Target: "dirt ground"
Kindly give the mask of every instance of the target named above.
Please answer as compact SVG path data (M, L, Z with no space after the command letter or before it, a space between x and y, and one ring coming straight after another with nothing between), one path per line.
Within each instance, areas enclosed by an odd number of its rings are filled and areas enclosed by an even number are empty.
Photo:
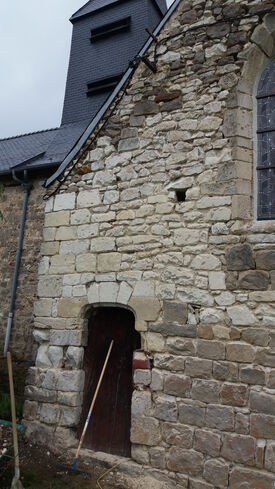
M20 469L21 475L20 479L25 489L95 489L104 488L104 480L98 486L92 476L90 476L71 471L64 471L60 469L59 465L67 465L70 463L59 458L43 447L32 444L21 435L21 439L19 444L20 458ZM0 489L10 489L12 480L14 473L14 463L12 451L0 459ZM0 449L0 458L4 449L11 445L11 428L1 426Z

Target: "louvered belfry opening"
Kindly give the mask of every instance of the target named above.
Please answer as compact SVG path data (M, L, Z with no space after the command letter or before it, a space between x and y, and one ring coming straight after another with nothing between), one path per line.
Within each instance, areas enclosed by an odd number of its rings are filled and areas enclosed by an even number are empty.
M84 367L85 371L85 382L82 417L80 425L80 433L83 428L93 395L95 391L110 343L114 339L114 344L90 422L85 437L84 446L92 450L124 456L130 456L131 449L130 440L131 414L131 403L133 388L132 360L134 350L140 349L140 336L135 329L135 318L133 313L126 309L118 307L99 307L93 309L89 319L89 329L88 344L85 351Z

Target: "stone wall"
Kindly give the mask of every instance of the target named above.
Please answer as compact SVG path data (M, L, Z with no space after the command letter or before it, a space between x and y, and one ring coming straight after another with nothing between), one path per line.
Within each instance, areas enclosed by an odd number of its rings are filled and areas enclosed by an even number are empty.
M273 489L275 452L275 357L274 222L256 222L254 215L253 177L255 140L253 131L254 87L262 68L273 53L274 14L258 15L260 11L274 8L271 2L204 1L182 2L161 33L157 74L140 65L124 97L94 145L75 167L59 193L47 202L43 250L38 291L39 300L35 305L35 334L39 347L36 366L30 372L25 415L29 434L47 443L70 446L76 442L74 432L81 414L83 382L82 362L87 336L87 314L97 304L124 305L135 313L137 330L141 332L143 347L153 358L153 368L135 370L135 389L132 405L132 458L155 473L157 478L165 477L168 488L211 489ZM175 36L192 25L197 27L195 31Z
M15 311L10 345L12 353L20 360L26 360L30 361L34 359L34 343L32 334L33 328L33 304L35 300L37 291L37 272L40 259L40 248L42 241L42 235L44 216L44 204L42 197L44 192L36 180L30 194L24 238L22 258L16 296ZM22 188L8 180L3 178L3 191L0 198L0 207L2 215L0 219L0 274L1 278L0 289L0 347L3 355L4 342L10 302L12 284L17 248L21 218L24 195Z

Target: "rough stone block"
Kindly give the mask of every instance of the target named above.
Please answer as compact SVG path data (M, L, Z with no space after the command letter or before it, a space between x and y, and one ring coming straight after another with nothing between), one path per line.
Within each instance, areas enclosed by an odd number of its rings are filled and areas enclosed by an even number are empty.
M84 273L89 272L95 272L96 270L96 257L94 254L90 253L85 253L76 256L76 271Z
M275 416L275 399L274 395L265 393L263 392L251 391L250 396L250 409L257 412L262 413L269 415Z
M188 316L188 308L187 304L181 302L175 301L164 301L163 304L164 321L170 322L174 323L173 322L181 324L186 324Z
M223 461L217 460L207 460L205 463L203 476L208 482L213 483L215 487L226 487L228 483L229 469L229 465Z
M119 287L118 283L112 282L107 282L105 283L100 283L99 288L99 301L101 302L112 303L116 303L118 294Z
M153 332L160 333L164 336L178 336L195 338L196 336L196 325L188 324L181 325L173 323L160 323L156 324L152 324L149 326L149 330Z
M159 421L151 417L147 417L135 416L132 418L131 435L131 442L143 445L154 446L159 444L161 440L161 437Z
M47 227L69 226L70 222L70 212L68 211L60 211L58 212L51 212L46 214L45 217L45 221L44 226Z
M150 370L140 369L136 369L134 372L134 384L144 385L148 386L151 382L152 378L152 374Z
M154 321L157 319L160 312L160 303L158 299L153 298L139 297L132 298L132 296L128 304L135 312L138 319L141 319L147 321Z
M160 372L155 369L153 369L152 372L152 376L151 387L152 391L162 391L163 389L164 378L161 372Z
M119 285L119 290L118 294L117 301L119 304L128 304L129 301L131 297L133 290L131 286L126 282L121 282L120 287ZM146 330L147 329L146 324L144 330Z
M270 250L268 251L263 251L257 252L256 257L256 266L258 269L265 270L275 270L275 250Z
M244 270L255 269L255 260L254 260L251 248L249 245L237 245L239 246L234 246L227 251L226 257L227 269L232 271L236 270L240 270L240 271Z
M224 272L220 272L210 271L209 274L209 288L212 290L226 290L225 278L225 274Z
M69 226L62 226L58 228L55 235L55 240L58 241L65 241L70 240L77 239L77 232L75 227Z
M98 256L98 264L97 266L98 272L109 272L111 271L116 272L120 270L121 261L122 255L119 253L103 253Z
M238 289L253 290L265 290L268 288L270 280L269 278L269 274L267 272L255 270L256 271L249 271L240 273L237 287Z
M211 428L217 429L223 431L233 431L234 427L234 412L233 408L224 406L216 405L208 405L206 412L206 425Z
M226 346L226 356L227 360L235 362L250 363L254 362L255 356L255 350L252 346L245 343L239 342L231 342L233 343L228 343Z
M194 444L194 449L207 455L213 457L218 457L220 453L221 439L220 435L209 430L202 429L198 429L195 431Z
M231 473L230 477L230 481L229 488L232 489L243 489L246 485L250 489L274 489L274 476L263 472L264 471L252 470L247 468L239 467L234 467Z
M194 380L193 383L191 393L191 398L194 399L199 400L203 402L210 403L215 403L219 401L220 384L218 382L207 380Z
M166 421L170 421L174 422L177 421L177 416L178 412L177 405L175 398L175 397L170 396L166 395L160 395L155 397L155 414L156 418Z
M83 253L89 249L90 241L88 240L76 240L72 241L67 241L61 242L60 247L60 255L64 255L69 254L78 255Z
M203 254L195 257L191 264L191 268L193 268L197 270L219 270L221 267L221 263L219 259L215 256L210 254Z
M98 236L99 230L99 225L97 224L84 224L77 227L77 235L78 239L82 239L91 238L97 236Z
M162 432L164 441L170 445L188 449L192 448L194 429L180 424L171 423L163 422Z
M210 340L205 340L199 339L197 343L197 352L198 356L203 358L215 360L223 360L225 357L225 347L224 343L217 341Z
M82 191L78 194L77 199L77 207L80 208L87 208L98 205L102 202L101 201L100 194L98 190L91 190L87 191Z
M42 243L41 248L41 255L51 256L55 255L59 253L59 249L60 247L59 242L53 241L49 242L46 242Z
M275 472L275 442L271 441L272 442L268 442L266 447L265 462L265 468L270 471L273 472Z
M83 307L87 302L87 299L83 297L77 297L72 298L63 298L58 301L58 316L61 318L73 318L80 317L81 312Z
M57 368L61 368L63 364L63 348L59 346L50 346L48 349L48 356L51 363L52 367Z
M76 225L87 224L89 223L91 218L91 214L89 210L87 209L79 209L77 210L72 212L71 215L71 221L70 219L71 225Z
M84 355L84 348L75 346L69 346L66 353L65 363L66 367L71 367L74 369L79 369L82 367Z
M240 366L240 381L247 384L256 385L264 385L265 383L265 372L263 369L255 367L256 366L250 366L246 365L248 366Z
M255 439L250 436L241 435L237 434L226 434L223 438L223 443L222 447L221 454L225 459L248 465L254 465L254 454L256 446Z
M179 421L184 424L194 425L200 427L204 426L205 422L205 407L192 403L188 404L184 403L180 403L179 406Z
M40 317L50 317L52 313L52 311L53 299L42 299L34 303L34 307L33 312L35 316Z
M159 448L154 447L149 450L151 464L153 468L161 469L165 469L166 467L166 452L164 448Z
M78 407L62 407L60 410L60 420L59 422L61 426L73 427L77 426L80 420L81 412L81 408L80 406Z
M71 210L75 208L75 199L76 195L73 191L73 193L68 193L60 194L55 196L54 207L54 211L56 211Z
M191 383L191 382L190 378L182 375L172 374L164 376L164 391L166 394L173 395L177 397L188 397L190 393Z
M191 356L196 354L195 342L189 339L184 339L180 337L175 337L173 338L168 338L167 341L167 351L170 353L177 355L189 355Z
M207 379L212 377L212 361L203 359L195 358L187 358L185 365L185 374L191 377L195 377Z
M247 399L248 389L246 385L239 384L234 384L224 383L221 390L221 399L223 404L226 404L234 406L245 406L247 402Z
M231 362L214 362L213 365L213 375L215 379L225 381L223 380L230 381L238 381L238 364L235 364Z
M275 417L271 416L268 416L264 414L252 414L251 417L251 435L260 438L274 439L275 437Z
M39 416L42 423L51 424L56 424L58 420L59 416L59 410L56 406L49 404L42 404Z
M54 330L50 331L50 344L56 346L65 346L70 345L75 346L79 346L83 344L83 333L82 331L72 330Z
M70 274L74 272L75 270L75 256L72 254L68 254L66 255L56 255L51 258L51 264L49 272L51 274Z
M150 416L152 413L152 405L151 392L149 391L140 391L136 390L133 392L132 399L132 409L131 407L132 416Z
M204 458L202 454L193 450L189 450L181 449L178 447L172 447L169 452L168 461L168 469L177 472L186 473L190 475L198 475L202 473L203 467Z
M103 238L93 238L91 241L91 251L94 252L106 252L115 250L115 238L105 237Z

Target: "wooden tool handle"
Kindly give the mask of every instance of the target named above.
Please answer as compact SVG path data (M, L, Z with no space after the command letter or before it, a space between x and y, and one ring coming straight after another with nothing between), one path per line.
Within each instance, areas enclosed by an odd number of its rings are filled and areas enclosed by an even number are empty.
M13 373L12 368L12 362L11 353L7 351L7 362L8 366L9 382L10 391L11 409L12 419L13 441L14 446L15 466L15 475L18 480L20 475L19 472L19 459L18 440L16 422L15 398L14 391Z
M109 359L113 347L114 341L115 340L112 340L105 360L101 373L95 392L92 400L88 415L84 426L79 444L74 461L73 465L73 469L75 467L79 454L85 435L90 419L93 410L97 397L103 378Z

